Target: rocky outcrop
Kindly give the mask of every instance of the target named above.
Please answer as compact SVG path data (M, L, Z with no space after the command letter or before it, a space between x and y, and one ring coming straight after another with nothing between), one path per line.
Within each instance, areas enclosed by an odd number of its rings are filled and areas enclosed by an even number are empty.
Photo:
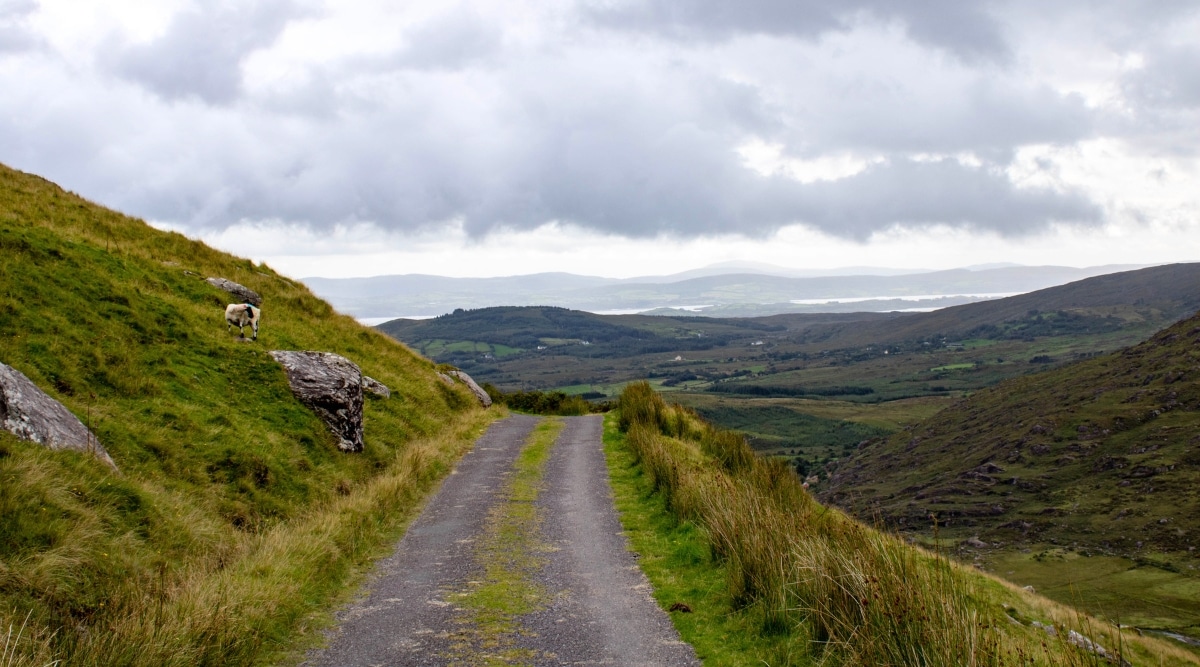
M237 296L240 301L251 304L257 307L261 307L262 303L262 298L259 294L244 286L226 279L217 277L210 277L205 280L210 284Z
M115 470L117 466L94 434L62 404L44 392L24 375L12 367L0 363L0 426L21 438L41 444L52 450L71 450L91 453Z
M359 367L348 359L334 353L307 351L271 351L270 355L285 368L293 394L305 405L318 415L339 440L338 446L342 451L361 452L363 448L363 376Z
M464 383L471 391L485 408L490 407L492 403L491 397L466 373L460 370L449 370L448 374Z
M389 398L391 393L389 388L382 383L368 376L362 375L362 388L366 391L383 398Z

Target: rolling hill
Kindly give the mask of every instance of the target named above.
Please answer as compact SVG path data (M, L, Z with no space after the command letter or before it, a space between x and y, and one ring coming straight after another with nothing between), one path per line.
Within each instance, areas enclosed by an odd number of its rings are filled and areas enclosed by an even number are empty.
M1133 322L1142 320L1157 323L1167 323L1200 310L1200 263L1181 263L1107 274L1001 299L946 308L928 313L914 314L894 321L825 327L816 334L840 346L923 340L938 336L971 337L1013 337L1045 335L1057 329L1100 329L1117 326L1116 319Z
M840 388L857 387L862 401L974 390L1034 369L1027 362L1061 363L1137 342L1200 307L1200 264L1178 264L1100 276L1012 297L952 307L929 313L849 313L789 314L750 318L716 318L685 316L600 315L554 307L504 307L462 310L428 320L393 320L377 327L438 361L453 364L505 390L610 386L647 377L679 387L761 395L834 395Z
M965 529L985 540L1018 543L1055 542L1085 546L1098 551L1126 555L1142 552L1187 552L1200 538L1200 315L1163 330L1145 342L1116 353L1008 381L976 393L922 423L885 439L869 441L839 465L820 495L863 516L879 515L891 526L925 528L934 513L946 529Z

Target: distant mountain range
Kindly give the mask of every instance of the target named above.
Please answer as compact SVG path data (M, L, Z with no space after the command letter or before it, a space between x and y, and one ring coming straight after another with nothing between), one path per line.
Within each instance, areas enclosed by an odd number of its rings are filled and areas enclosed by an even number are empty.
M746 317L790 313L839 312L876 312L929 310L1033 291L1101 275L1139 268L1133 265L1112 265L1081 268L1053 266L1028 267L1003 265L935 271L909 271L898 269L857 267L826 271L798 270L761 264L727 263L672 275L619 279L561 273L549 273L489 278L456 278L417 274L342 279L310 277L303 282L342 312L364 319L431 317L456 311L498 306L555 306L598 313L692 314L710 316Z
M1031 367L1011 361L1041 355L1059 360L1140 341L1158 329L1200 309L1200 263L1160 266L1099 276L1014 296L924 313L800 313L748 318L697 317L679 311L670 316L600 315L557 307L514 306L468 309L430 319L394 319L376 327L436 361L450 363L504 389L613 384L646 377L662 377L745 392L769 390L795 394L800 388L827 393L845 385L872 386L872 399L885 400L931 392L974 390ZM930 381L919 371L947 364L968 365L974 371L956 374L952 381ZM923 355L939 350L949 353L945 363L933 363ZM896 381L884 381L883 371L865 362L887 364ZM895 365L908 358L914 366L895 376ZM1042 349L1047 338L1060 339L1051 355ZM814 375L814 367L831 365L828 370ZM968 339L977 341L967 350L960 342Z

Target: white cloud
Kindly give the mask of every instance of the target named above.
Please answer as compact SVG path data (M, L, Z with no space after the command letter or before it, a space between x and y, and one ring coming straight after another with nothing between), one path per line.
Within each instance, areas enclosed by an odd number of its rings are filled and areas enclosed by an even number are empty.
M603 274L647 273L637 262L696 264L773 255L775 263L898 264L897 252L924 267L944 253L975 263L1041 257L1045 238L1071 242L1106 257L1108 248L1173 257L1196 244L1200 202L1192 189L1200 153L1200 69L1193 65L1200 10L1177 2L1134 9L1121 2L1036 4L1029 0L967 7L945 1L903 7L874 0L728 3L689 0L669 6L656 0L614 3L457 0L451 3L183 0L162 2L46 0L15 13L20 48L0 51L0 160L50 178L96 201L292 265L339 273L357 266L447 266L459 256L477 271L586 267ZM1137 231L1152 229L1170 241L1147 243Z
M736 149L742 158L744 166L764 176L782 175L802 183L812 183L820 181L835 181L859 174L866 170L870 165L886 163L886 158L879 156L863 158L847 152L819 156L807 159L789 157L784 154L785 148L781 143L767 143L759 139L754 139L743 144Z
M1022 186L1087 189L1094 200L1105 204L1110 222L1126 224L1152 222L1184 230L1191 228L1200 233L1200 194L1195 185L1200 176L1200 158L1193 156L1174 156L1143 152L1135 145L1117 139L1098 139L1069 146L1034 145L1020 148L1009 170L1010 177Z

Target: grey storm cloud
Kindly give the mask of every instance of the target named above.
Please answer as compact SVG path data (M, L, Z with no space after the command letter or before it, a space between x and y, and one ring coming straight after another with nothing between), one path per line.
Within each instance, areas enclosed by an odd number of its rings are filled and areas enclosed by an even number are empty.
M636 30L666 33L682 39L701 37L720 39L739 33L754 33L811 39L832 31L848 31L864 13L880 20L901 22L913 40L948 51L966 60L1006 60L1010 53L998 22L986 13L986 3L964 2L957 0L927 0L920 2L889 2L885 0L743 0L736 2L721 0L649 0L645 2L608 4L592 8L589 13L592 19L604 25Z
M43 41L27 25L27 18L39 7L34 0L0 0L0 53L15 53L34 49L43 46Z
M150 43L126 46L108 56L109 65L116 74L140 84L167 100L193 97L215 104L230 103L240 96L242 78L241 65L246 56L273 43L289 21L308 14L292 0L256 0L244 2L206 2L184 9L174 17L165 34Z
M477 239L502 228L533 229L552 220L624 236L742 234L760 237L795 222L855 240L894 226L946 225L1021 236L1055 223L1099 224L1104 216L1100 204L1076 189L1018 187L1006 173L1022 145L1065 146L1122 127L1082 99L1025 74L1020 49L1021 7L998 19L1008 3L884 2L661 0L556 5L553 14L529 14L514 28L486 6L464 1L397 26L388 47L287 64L293 77L256 90L242 79L246 58L275 44L289 22L314 15L297 0L195 3L174 16L161 36L145 44L110 42L98 47L99 76L79 82L66 72L51 86L26 83L20 96L0 100L0 120L21 108L48 109L29 123L0 123L0 151L30 158L41 173L79 176L66 186L131 213L197 230L221 229L244 221L277 220L323 229L361 221L396 231L429 230L455 220ZM1147 64L1119 82L1139 113L1197 106L1200 78L1195 47L1152 47L1156 27L1178 19L1184 9L1119 22L1123 5L1113 2L1101 17L1124 46L1143 46ZM784 159L815 160L848 154L871 165L849 176L804 181L752 169L739 149L752 142L776 145ZM0 26L21 26L33 3L0 0ZM838 37L834 56L821 50L828 34ZM71 161L64 146L85 154Z
M776 181L764 201L772 203L775 216L801 211L803 221L820 229L863 240L879 228L879 220L889 220L896 224L919 227L939 224L972 229L994 231L1007 236L1017 236L1038 231L1053 222L1077 224L1098 223L1102 217L1102 209L1079 192L1015 187L1007 177L993 169L962 165L951 158L925 162L906 160L874 166L850 178L798 187ZM755 211L762 218L772 218L772 211Z
M406 45L390 59L382 63L409 68L456 69L482 62L499 51L501 47L501 30L481 17L468 13L458 13L452 16L444 16L421 25L409 32Z
M1045 90L998 83L973 85L950 100L881 98L857 93L851 99L830 97L810 102L808 110L782 110L760 87L672 61L630 56L609 63L582 56L546 60L489 60L481 91L424 71L453 69L497 51L501 37L471 16L459 22L445 20L419 25L393 55L353 63L353 71L371 75L358 88L386 87L406 91L398 100L338 100L337 77L325 71L302 97L324 109L339 108L338 115L314 114L297 136L274 139L282 148L268 165L241 146L207 169L223 172L221 190L142 201L155 217L212 227L243 219L281 218L323 228L346 222L369 221L394 229L418 229L457 219L476 237L500 228L530 229L554 220L628 236L691 235L733 232L762 236L791 223L806 223L832 234L860 238L896 223L966 225L1017 233L1058 221L1093 222L1098 214L1078 193L1028 192L1015 189L1001 174L949 164L912 166L902 157L838 184L805 184L783 177L768 178L746 168L735 149L749 137L768 137L789 145L832 150L852 148L884 153L977 151L985 159L1007 160L1020 143L1070 141L1086 134L1090 121L1081 101ZM425 58L413 60L417 45L431 45ZM969 205L968 197L981 195L990 200Z
M978 80L942 96L921 96L902 90L895 94L858 94L808 101L811 112L793 115L802 119L795 129L782 136L790 142L825 149L854 149L887 153L935 152L944 153L969 151L1004 160L1014 147L1034 143L1069 143L1089 136L1094 132L1095 115L1079 95L1063 95L1044 86L1015 85L1005 80Z
M664 233L685 236L735 232L760 237L788 224L803 223L834 235L862 239L893 224L961 226L1015 235L1036 231L1053 222L1092 223L1100 221L1100 209L1080 193L1015 187L995 163L969 167L949 158L922 162L894 158L843 180L803 183L784 176L763 176L743 166L729 147L741 128L735 121L754 117L748 92L731 84L726 91L715 83L701 98L681 105L687 108L711 107L708 115L682 120L652 104L656 97L614 98L609 104L626 108L626 115L581 102L569 118L553 118L568 111L553 106L500 136L478 127L456 125L449 117L415 108L366 116L350 127L327 126L301 148L284 149L272 169L237 150L203 165L225 188L195 190L188 196L141 202L163 219L185 219L200 226L220 226L237 219L283 218L322 228L349 221L373 221L394 229L415 229L458 218L472 236L483 236L499 227L529 230L553 219L635 238ZM678 82L664 93L696 92L701 86Z
M1144 66L1126 77L1124 88L1127 94L1148 103L1173 108L1183 107L1192 108L1200 106L1200 46L1192 44L1185 47L1155 49L1149 53Z

